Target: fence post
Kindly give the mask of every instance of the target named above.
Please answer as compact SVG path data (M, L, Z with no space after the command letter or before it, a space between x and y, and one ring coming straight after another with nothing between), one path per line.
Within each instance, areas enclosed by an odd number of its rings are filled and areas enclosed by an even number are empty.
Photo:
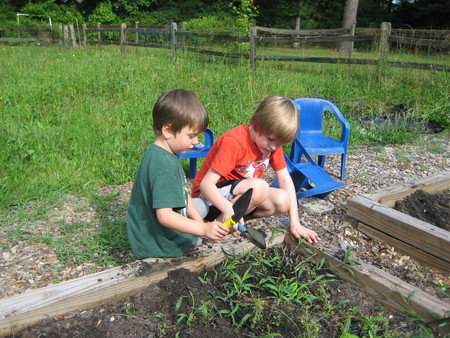
M255 61L256 53L256 46L255 42L256 32L256 27L254 26L250 26L249 33L250 31L250 39L249 37L250 44L250 48L249 46L250 52L250 56L249 54L250 60L251 71L255 70L256 66L256 59Z
M86 49L87 45L87 34L86 32L87 26L86 24L82 24L82 28L83 40L83 48Z
M137 46L139 42L139 34L136 30L135 37L135 42ZM138 25L139 23L137 20L135 23L135 28L138 29Z
M71 37L73 49L74 54L75 53L77 49L77 46L75 32L73 24L70 24L69 26Z
M59 38L58 45L59 49L61 49L63 45L63 28L62 23L59 23L58 26L58 40Z
M97 33L98 37L98 43L102 42L101 41L101 33L100 28L101 24L99 23L97 23L98 35Z
M64 25L64 45L67 52L68 52L68 26L66 25Z
M126 25L127 24L123 23L121 25L120 35L120 39L121 53L124 54L125 54L125 48L126 38L125 31Z
M173 56L176 60L177 55L176 54L176 43L177 43L176 39L176 35L177 25L175 22L172 22L170 28L170 40Z
M391 31L391 23L389 22L383 22L381 26L380 47L379 46L380 52L380 57L379 61L380 75L383 75L387 62L387 55L389 48L389 38Z
M351 41L349 47L349 58L351 61L353 52L354 45L354 41ZM351 28L350 29L350 36L353 37L355 36L356 26L356 24L352 24ZM351 76L352 70L352 65L350 60L349 67L349 72Z

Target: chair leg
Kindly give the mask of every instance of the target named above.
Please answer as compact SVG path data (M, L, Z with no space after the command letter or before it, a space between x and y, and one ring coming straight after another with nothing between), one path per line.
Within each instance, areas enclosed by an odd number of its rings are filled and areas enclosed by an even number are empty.
M322 168L324 168L326 156L324 155L319 155L318 158L318 165Z
M196 174L197 166L197 158L190 158L190 178L195 178Z
M345 153L341 155L341 164L340 179L343 181L345 177L346 163L346 155Z

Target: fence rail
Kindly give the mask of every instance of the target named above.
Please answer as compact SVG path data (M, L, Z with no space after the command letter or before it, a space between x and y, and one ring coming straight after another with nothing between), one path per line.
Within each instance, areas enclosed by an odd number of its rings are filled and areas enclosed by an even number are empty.
M74 50L97 44L115 44L120 45L121 52L125 54L126 46L138 46L156 48L172 48L173 56L177 57L177 50L181 50L216 56L221 56L235 58L248 58L253 70L256 66L256 62L271 60L282 61L342 64L380 65L394 67L407 67L424 70L449 71L449 66L445 65L408 62L391 62L387 60L390 46L417 47L440 50L448 54L450 38L450 30L433 30L391 29L390 23L383 23L382 29L374 28L360 28L342 29L291 30L254 26L250 27L250 36L237 36L194 33L178 29L175 23L162 26L139 26L137 22L134 27L123 24L119 26L105 25L81 25L81 29L72 25L59 25L57 32L36 27L11 30L17 37L6 36L7 29L0 29L0 42L9 43L36 43L45 45L53 43L68 49L70 44ZM258 55L261 46L282 45L298 46L300 44L321 43L339 43L348 42L352 44L347 56L337 57L308 57L304 56ZM353 57L353 46L355 42L365 42L378 46L379 55L378 59L362 59ZM220 51L218 46L220 42L228 43L232 42L248 44L249 53L240 53ZM190 46L185 43L186 39L216 39L216 49L203 46ZM23 36L34 34L34 36Z

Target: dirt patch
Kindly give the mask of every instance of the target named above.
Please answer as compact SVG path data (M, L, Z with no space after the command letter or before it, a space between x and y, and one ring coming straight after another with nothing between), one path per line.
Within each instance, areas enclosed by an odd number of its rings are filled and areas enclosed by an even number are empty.
M417 190L412 194L407 196L402 200L396 202L394 209L401 212L409 215L413 217L434 225L445 230L450 231L450 227L449 223L450 217L450 193L446 192L437 194L430 194L422 190Z

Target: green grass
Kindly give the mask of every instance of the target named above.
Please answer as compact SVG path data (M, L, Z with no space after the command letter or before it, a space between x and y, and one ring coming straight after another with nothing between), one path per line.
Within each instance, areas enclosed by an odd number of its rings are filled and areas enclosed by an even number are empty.
M76 54L55 48L15 47L1 46L0 55L3 61L0 80L1 146L0 208L22 204L30 200L53 199L61 193L87 193L102 185L118 184L132 180L142 153L153 138L151 115L152 106L161 92L173 88L184 88L194 91L205 105L211 117L210 126L218 136L225 131L241 123L247 123L258 101L269 95L275 94L291 97L319 95L336 98L342 111L353 112L358 109L352 100L364 102L370 113L375 114L390 106L403 103L414 109L416 115L425 118L436 116L448 127L443 111L449 107L448 78L444 73L397 69L389 69L385 78L378 80L376 68L369 66L354 66L352 76L348 76L348 67L344 65L331 65L273 62L259 62L255 73L251 72L246 61L225 61L221 59L180 53L176 62L171 58L169 51L163 50L128 48L125 56L121 57L118 47L94 48ZM351 144L378 141L390 143L406 143L416 136L413 132L401 133L378 130L368 132L354 124L351 136Z

